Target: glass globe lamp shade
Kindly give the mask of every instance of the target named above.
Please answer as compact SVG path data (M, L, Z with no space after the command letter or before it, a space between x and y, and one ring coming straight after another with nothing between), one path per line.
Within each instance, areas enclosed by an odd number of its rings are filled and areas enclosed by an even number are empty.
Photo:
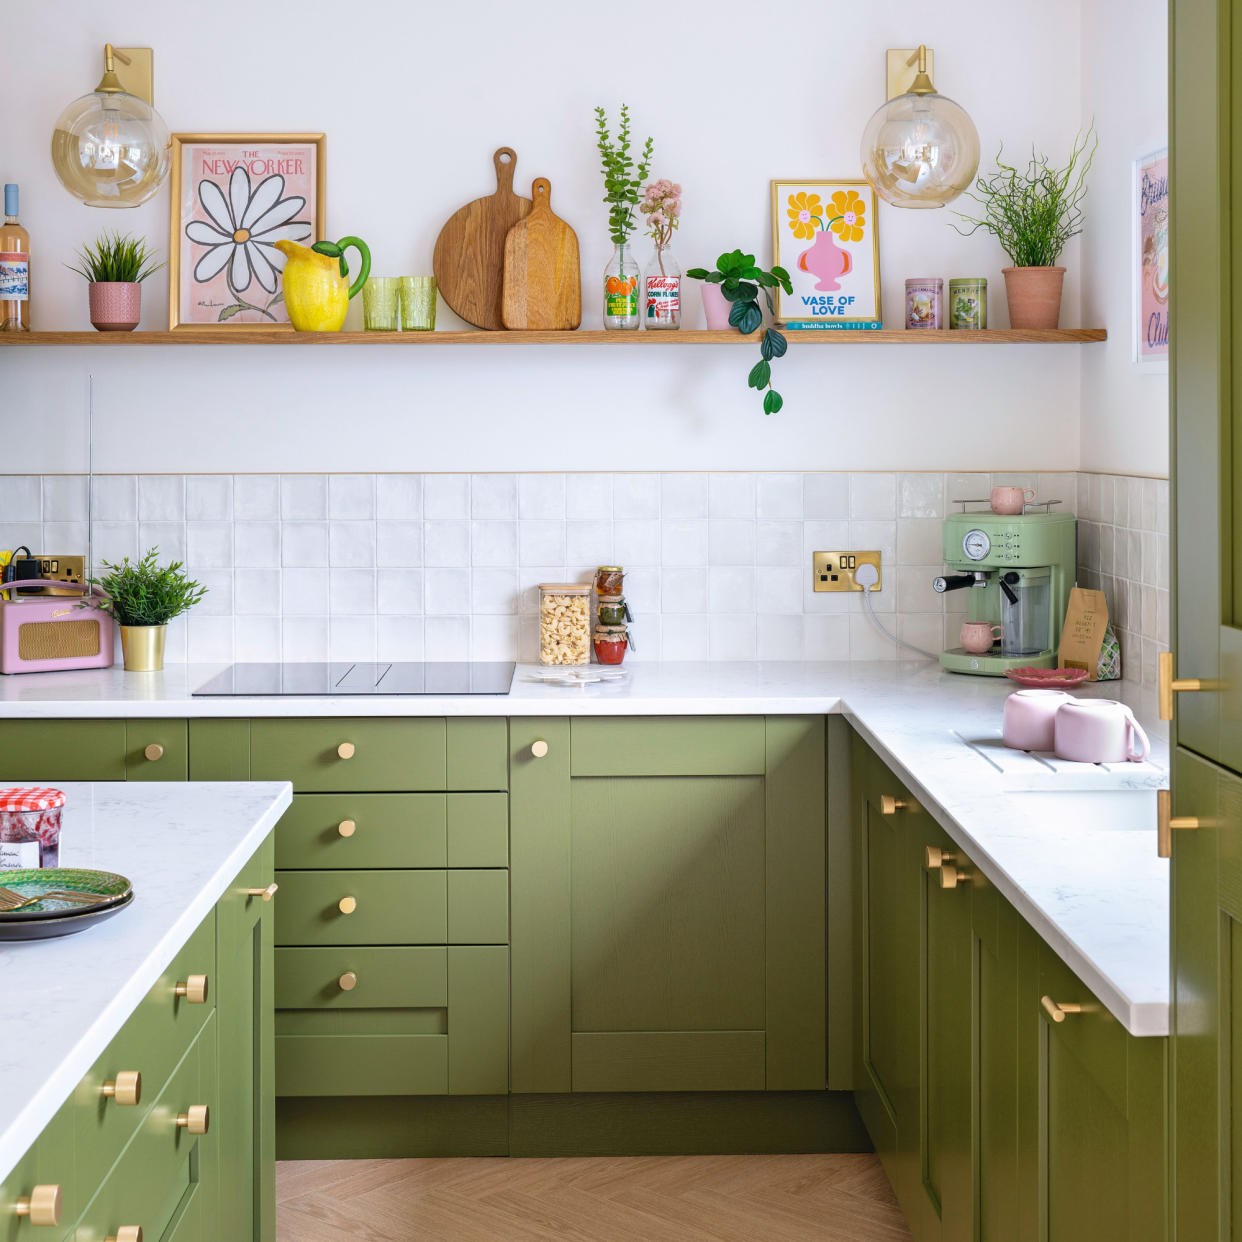
M897 207L916 209L942 207L962 194L973 183L980 155L978 133L967 112L952 100L933 91L905 93L890 100L874 113L864 130L861 147L864 173L881 198Z
M157 193L168 172L171 158L170 134L160 114L142 99L115 89L99 89L70 103L56 121L51 144L52 165L61 182L70 193L92 207L136 207Z

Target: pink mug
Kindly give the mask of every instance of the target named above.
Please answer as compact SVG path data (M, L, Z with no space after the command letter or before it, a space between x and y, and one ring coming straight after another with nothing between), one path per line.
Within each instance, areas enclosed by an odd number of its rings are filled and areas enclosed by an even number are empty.
M993 512L998 515L1019 515L1023 513L1025 504L1035 501L1036 493L1034 489L1015 486L999 486L991 488L990 505Z
M1054 747L1057 758L1078 762L1101 763L1141 762L1148 757L1150 747L1148 738L1128 706L1116 701L1082 699L1063 704L1057 711L1054 728Z
M1014 692L1006 699L1003 711L1003 740L1008 747L1029 751L1053 752L1055 743L1055 721L1058 711L1063 704L1075 701L1065 691L1053 689L1025 689Z
M1002 630L1001 626L985 622L967 621L962 623L960 631L960 643L963 650L971 654L985 654L991 650L995 641L999 640Z

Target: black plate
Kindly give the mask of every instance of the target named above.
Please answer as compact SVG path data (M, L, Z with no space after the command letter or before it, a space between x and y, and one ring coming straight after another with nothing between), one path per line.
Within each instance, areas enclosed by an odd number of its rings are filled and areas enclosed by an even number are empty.
M40 919L0 923L0 942L34 940L62 937L74 934L106 920L121 912L131 904L134 896L132 891L126 898L114 904L95 908L79 913L60 914Z

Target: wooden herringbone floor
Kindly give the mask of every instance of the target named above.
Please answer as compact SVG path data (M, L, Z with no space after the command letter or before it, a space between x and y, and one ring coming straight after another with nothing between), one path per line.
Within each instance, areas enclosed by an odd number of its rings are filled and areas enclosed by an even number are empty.
M559 1238L576 1242L907 1242L910 1237L877 1158L867 1154L549 1159L445 1159L285 1162L277 1164L278 1242L532 1242Z

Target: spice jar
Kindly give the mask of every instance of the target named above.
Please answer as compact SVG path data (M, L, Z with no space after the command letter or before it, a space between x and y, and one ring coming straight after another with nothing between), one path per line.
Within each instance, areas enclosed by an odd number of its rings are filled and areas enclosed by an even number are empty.
M598 601L598 621L601 626L614 626L623 625L630 619L629 611L622 595L614 596L599 596Z
M600 664L611 665L622 664L628 644L628 635L626 626L601 626L596 629L594 637L594 650Z
M942 325L942 308L943 278L914 278L906 280L906 329L940 329Z
M590 663L589 585L571 584L540 584L540 661L544 664L574 665Z
M952 278L949 282L949 325L951 329L979 330L987 328L987 278Z
M597 569L593 588L600 597L610 597L620 595L623 589L624 571L622 567L616 566L602 566Z

